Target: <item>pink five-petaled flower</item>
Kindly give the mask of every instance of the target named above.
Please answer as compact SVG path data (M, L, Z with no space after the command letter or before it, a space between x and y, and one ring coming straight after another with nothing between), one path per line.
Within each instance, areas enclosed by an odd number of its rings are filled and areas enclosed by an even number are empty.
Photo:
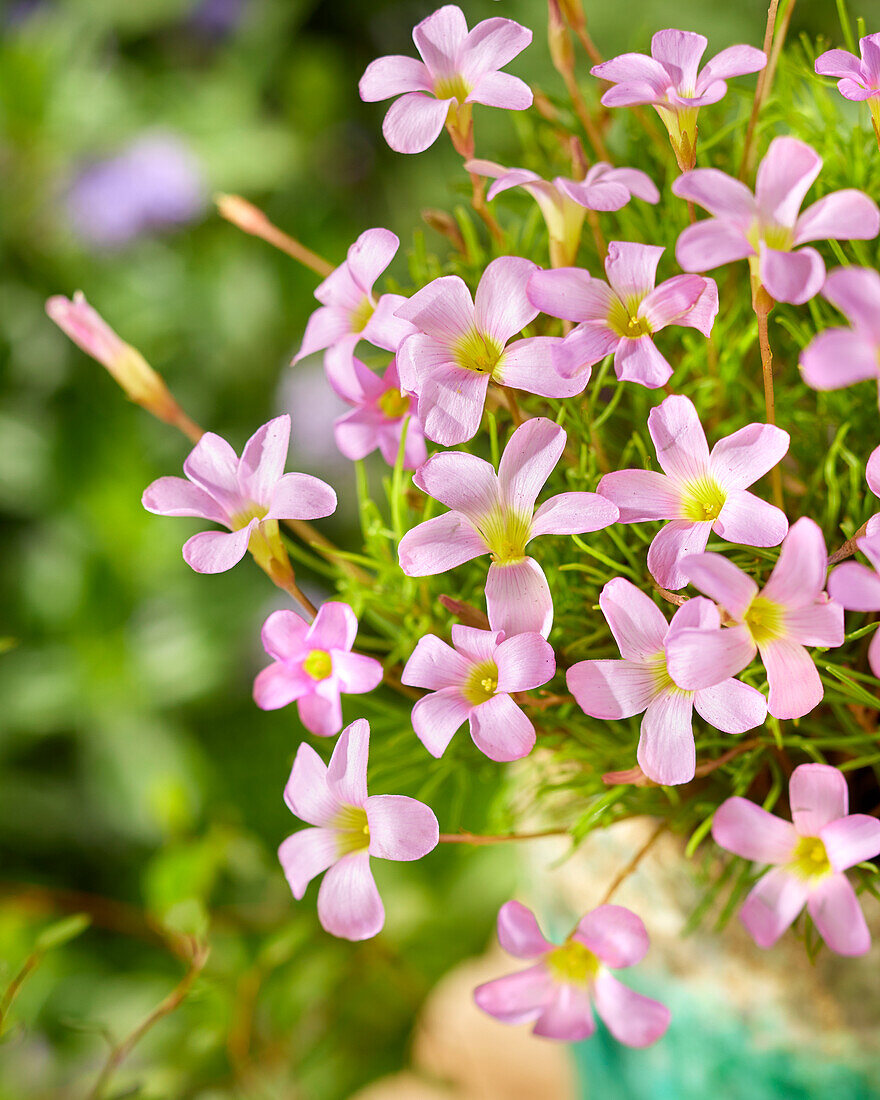
M721 625L718 610L710 600L698 597L687 601L675 612L670 625L652 599L624 578L615 578L604 585L599 603L620 650L623 660L586 660L573 665L567 672L567 684L582 710L591 717L614 720L631 717L644 711L637 754L638 765L649 779L664 785L687 783L695 777L695 748L691 716L694 708L710 724L728 733L741 733L762 723L766 716L766 701L757 690L719 672L716 682L696 691L684 691L673 681L667 668L666 651L668 645L684 628L711 629Z
M878 526L880 515L875 515L869 523L875 532L857 540L856 546L869 560L873 569L856 562L845 562L832 571L828 579L828 591L832 598L847 610L860 611L880 611L880 530ZM868 651L869 664L875 676L880 678L880 630L875 630Z
M672 373L672 368L653 343L653 334L671 324L693 328L709 336L718 308L718 292L714 280L690 274L676 276L655 287L656 271L663 248L630 242L610 242L605 263L608 284L577 267L535 272L528 283L528 296L533 305L547 314L580 323L554 350L554 363L562 377L588 379L591 366L613 352L616 376L622 381L633 381L652 389L665 385Z
M521 257L499 257L486 266L473 300L465 282L458 276L441 276L417 292L398 309L398 316L412 323L416 331L401 342L396 361L403 389L418 395L418 415L428 438L446 447L471 439L478 430L490 381L547 397L568 397L582 391L587 379L561 379L553 364L553 352L562 342L560 338L537 337L508 342L537 316L538 308L530 303L525 288L537 265Z
M296 701L301 722L311 733L321 736L332 736L339 732L343 724L340 693L359 694L372 691L383 679L383 668L378 659L352 652L358 626L357 618L349 605L341 602L329 602L322 604L311 626L294 612L287 610L274 611L264 623L261 634L263 645L274 662L257 675L253 690L255 702L264 710L278 709Z
M526 169L509 169L489 160L472 160L464 166L470 172L495 179L486 196L491 201L500 193L514 187L523 187L537 202L548 230L551 263L553 267L572 266L575 262L587 209L604 212L620 210L634 196L653 204L659 202L659 191L643 171L631 168L615 168L602 161L591 166L583 179L577 180L557 177L551 182Z
M360 96L366 103L401 96L388 110L382 127L388 146L400 153L419 153L432 146L446 123L457 139L464 140L470 128L471 104L476 103L513 110L526 110L534 100L528 85L515 76L499 71L531 43L533 32L511 20L500 18L487 19L468 31L464 14L456 5L445 5L423 20L413 29L413 39L422 60L400 55L382 57L369 64L359 83Z
M383 228L373 228L362 233L350 247L345 261L323 280L314 293L321 305L309 318L300 349L291 361L295 362L322 349L328 349L325 365L330 382L336 389L354 386L352 360L355 347L361 340L395 353L401 340L412 331L407 323L394 313L406 299L399 294L384 294L377 299L373 293L373 284L388 266L399 248L399 238L393 233Z
M585 1040L595 1032L593 1005L615 1039L631 1047L647 1047L666 1032L671 1015L664 1005L630 989L616 979L610 971L633 966L643 959L650 943L643 921L634 913L624 907L604 904L586 914L562 946L558 946L544 939L533 913L519 902L509 900L498 913L498 937L502 948L517 958L536 960L531 967L481 985L474 990L476 1005L505 1024L534 1023L534 1035L565 1041Z
M838 78L838 89L842 96L852 101L867 101L871 111L873 124L880 141L880 32L861 37L859 44L861 60L853 54L841 49L835 49L824 52L815 60L815 73Z
M718 102L727 93L726 79L759 71L765 67L768 58L762 51L747 45L734 46L720 52L699 71L699 64L709 42L703 35L672 29L656 32L652 39L650 57L639 53L627 53L594 66L591 70L592 75L615 84L602 95L602 104L608 107L646 105L653 106L666 127L680 168L684 171L693 167L696 153L698 111L700 107Z
M614 522L618 514L615 504L591 492L566 492L550 498L535 511L535 499L564 452L566 432L546 418L532 418L513 432L501 458L497 475L489 463L464 451L434 454L414 475L414 484L452 510L422 523L405 534L399 545L400 568L409 576L437 575L486 553L492 556L485 588L489 622L508 636L535 631L546 637L552 625L553 607L549 586L540 565L525 553L527 544L535 537L546 534L573 534L599 530Z
M880 447L877 447L869 457L866 467L866 480L869 488L876 497L880 497ZM867 521L865 532L867 536L880 535L880 513L876 513Z
M533 632L506 637L503 631L481 630L457 624L452 627L452 647L432 634L421 638L403 670L400 681L407 685L430 689L430 693L415 702L412 713L413 729L433 757L441 758L455 732L467 719L474 744L489 758L496 761L518 760L532 751L536 739L534 726L511 697L511 693L530 690L545 684L555 673L555 656L552 648L540 634Z
M850 321L851 327L832 327L818 334L801 354L800 365L804 381L814 389L822 391L838 389L868 379L880 382L880 274L873 269L846 267L834 269L828 276L820 293Z
M775 137L758 169L754 196L745 184L716 169L698 169L684 174L672 183L673 194L703 206L713 217L688 226L677 239L676 256L681 267L688 271L706 271L747 256L754 284L759 284L776 300L801 305L819 293L825 280L825 264L815 248L797 248L806 242L830 239L872 239L880 229L880 212L872 199L860 190L846 189L829 194L800 213L802 201L821 170L822 158L808 145L792 137Z
M765 666L769 685L768 711L778 719L798 718L810 712L822 699L824 692L820 677L806 646L836 647L844 643L843 609L826 596L824 589L827 566L826 548L820 527L812 520L803 516L791 527L766 585L759 591L757 584L736 566L718 553L693 554L682 561L682 569L692 584L721 605L735 625L718 628L683 630L666 646L669 673L681 687L694 691L717 682L719 677L732 676L748 666L758 651Z
M352 358L353 372L351 379L340 381L336 391L354 408L334 421L334 436L340 452L353 461L362 459L378 448L387 464L393 466L397 459L405 421L407 425L403 461L404 469L415 469L426 461L427 455L424 434L416 413L416 401L412 396L401 392L396 360L392 359L382 376L378 376L357 358Z
M284 794L286 805L298 817L315 827L296 832L281 843L278 856L294 897L301 900L311 879L327 869L318 894L318 919L327 932L353 941L374 937L383 928L385 912L370 867L370 857L400 861L418 860L434 849L438 842L438 822L431 808L410 797L395 795L367 796L367 765L370 729L367 720L359 719L342 731L327 767L311 745L300 744Z
M620 523L669 520L653 539L646 558L649 570L659 585L673 590L685 587L688 578L678 565L684 556L704 551L711 531L731 542L755 546L777 546L789 530L784 512L745 490L780 461L789 448L789 433L772 425L753 423L718 441L711 453L694 404L684 396L669 396L648 415L648 426L663 473L644 470L621 470L603 476L597 491L618 505Z
M721 847L751 861L775 865L755 884L740 912L740 918L759 947L770 948L806 906L826 945L840 955L859 956L870 949L870 936L854 890L844 872L849 868L880 853L880 822L866 814L849 814L847 782L838 768L816 763L798 765L790 777L789 790L792 823L786 822L742 797L730 797L715 812L712 827L713 840Z
M334 490L322 480L304 473L284 473L290 437L290 418L286 413L264 424L247 442L240 458L224 438L206 431L182 464L186 478L169 476L157 479L143 492L142 503L147 510L158 515L199 517L227 527L231 533L205 532L192 536L183 547L184 560L199 573L217 573L230 569L241 560L249 548L263 568L271 562L284 566L288 559L278 529L278 521L286 519L311 520L328 516L335 511L337 500Z

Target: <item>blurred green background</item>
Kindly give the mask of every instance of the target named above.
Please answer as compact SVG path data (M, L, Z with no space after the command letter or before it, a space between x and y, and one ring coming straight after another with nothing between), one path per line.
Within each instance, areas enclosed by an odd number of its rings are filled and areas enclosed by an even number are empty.
M258 626L281 601L251 562L218 577L198 577L183 565L179 547L195 526L147 515L139 495L152 478L180 471L184 440L124 400L109 377L68 343L43 315L45 297L81 288L110 323L162 373L186 410L238 447L269 415L292 412L295 468L322 474L338 488L341 512L322 529L356 550L354 474L335 452L329 426L338 409L316 364L287 369L313 305L314 275L218 219L209 199L217 191L242 193L309 246L335 263L365 227L387 225L408 243L422 207L447 207L461 192L460 166L444 139L419 158L394 155L380 137L385 104L361 104L356 81L372 57L411 50L410 30L433 3L348 0L20 0L0 6L0 496L2 560L0 576L0 946L6 983L32 949L40 929L70 911L90 910L94 925L68 947L48 953L21 992L0 1051L0 1100L84 1095L107 1050L105 1031L124 1036L173 986L183 971L151 926L191 930L211 924L212 958L194 997L146 1038L116 1079L121 1097L299 1097L332 1100L403 1064L414 1014L438 976L488 943L497 907L514 881L514 854L499 849L438 853L429 866L379 867L390 922L380 941L354 946L332 940L315 923L313 898L295 905L277 866L276 845L295 825L280 796L301 731L294 710L262 714L250 701L251 678L264 663ZM712 52L741 40L760 45L767 6L760 0L639 0L624 7L586 1L591 33L605 55L647 47L652 31L671 25L705 32ZM144 138L172 143L187 163L190 210L177 226L136 226L133 213L108 235L113 203L136 207L137 180L116 162ZM474 0L463 5L470 24L494 14L514 17L535 29L535 43L510 68L555 95L563 91L546 52L546 9L541 0ZM516 121L485 108L478 115L478 153L516 164ZM465 826L478 830L492 819L499 769L481 762L469 780L483 795L466 803ZM835 6L830 0L799 0L791 30L840 39ZM464 804L466 790L454 786L444 798ZM413 784L428 762L413 756ZM391 273L407 279L402 254Z

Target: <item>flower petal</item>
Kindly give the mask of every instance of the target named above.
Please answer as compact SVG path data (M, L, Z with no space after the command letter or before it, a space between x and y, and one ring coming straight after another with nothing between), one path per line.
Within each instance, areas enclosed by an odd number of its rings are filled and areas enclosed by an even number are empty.
M587 660L576 663L568 671L566 677L567 686L584 713L592 717L609 720L627 718L645 711L657 692L656 678L651 670L635 661L619 660Z
M678 237L675 252L677 262L682 269L689 272L700 272L714 269L725 264L754 255L755 251L748 239L743 228L731 221L712 218L687 226Z
M669 75L663 65L652 57L639 53L625 53L594 66L590 71L592 75L602 80L617 83L643 82L652 85L658 95L662 95L669 83Z
M497 17L484 20L478 24L468 33L460 52L460 70L467 79L474 80L491 71L501 69L526 48L532 42L532 31L512 20Z
M314 476L302 473L289 473L282 476L275 484L270 497L270 507L265 519L287 519L312 520L328 516L335 512L337 505L336 493L326 482Z
M853 814L831 821L820 829L819 836L825 846L830 864L835 872L841 872L864 861L874 859L880 852L880 821L868 814Z
M537 632L546 638L552 626L553 614L552 598L546 578L539 564L532 557L526 557L516 563L490 563L485 590L488 616L493 629L502 630L508 635L530 632Z
M513 899L503 905L499 911L497 922L497 931L499 942L504 950L515 957L528 959L540 956L553 949L553 945L546 940L541 932L534 914L525 906Z
M535 512L531 528L531 538L546 534L577 534L593 532L604 528L618 520L617 506L603 495L586 492L570 492L557 495L544 502Z
M790 440L789 433L773 425L752 423L719 440L712 449L709 465L712 474L724 488L730 490L745 489L778 464L788 451Z
M323 928L332 935L354 941L372 938L383 928L385 916L384 908L369 865L369 854L365 851L348 854L327 871L319 890L317 904L318 918Z
M407 576L424 576L442 573L474 558L489 552L489 548L464 515L454 511L445 514L426 521L406 533L399 543L398 550L401 568Z
M382 665L378 660L365 654L335 651L332 656L333 664L333 673L337 680L341 691L348 694L359 694L373 691L382 681L384 673Z
M618 506L618 522L627 523L676 518L681 512L681 495L668 477L656 471L634 470L619 470L607 474L600 480L597 492Z
M554 650L540 634L526 633L507 638L500 644L495 652L495 662L498 672L497 691L503 694L532 690L548 682L557 671Z
M705 292L707 279L695 274L685 274L668 279L651 291L640 303L638 309L638 316L647 320L654 332L672 324L680 323L682 317L692 310Z
M238 458L235 452L225 439L211 432L205 432L185 460L183 466L187 478L203 489L229 514L237 510L241 502L237 476Z
M242 497L267 507L273 499L273 492L284 471L288 452L291 424L290 415L284 414L266 423L251 436L244 448L237 472L239 489ZM335 493L333 497L335 506Z
M340 802L330 790L327 781L327 767L317 752L308 743L301 743L297 751L288 781L284 790L284 800L289 809L298 817L315 826L329 826L340 808Z
M503 256L494 260L486 267L476 291L475 300L474 319L478 331L488 333L503 346L534 319L539 310L528 300L526 288L532 274L540 269L533 262L519 257Z
M880 273L872 269L851 266L836 269L829 273L822 291L823 296L835 306L858 329L862 329L873 344L880 343Z
M250 536L257 521L251 521L246 527L230 533L224 532L204 532L193 536L183 545L183 558L196 572L210 574L220 573L234 567L246 554Z
M631 1047L644 1048L657 1041L667 1031L670 1021L670 1010L659 1002L634 991L620 982L610 973L600 972L593 986L593 990L597 1012L615 1039Z
M799 718L810 712L823 698L824 688L813 660L803 646L793 641L782 639L759 646L760 654L766 670L769 686L768 709L771 715L779 719Z
M669 83L673 85L680 94L687 95L696 86L699 63L709 42L702 34L672 29L666 29L657 32L653 35L651 43L651 56L663 65L669 75Z
M500 72L490 72L481 77L467 96L466 102L474 102L504 109L522 111L532 106L534 96L531 89L526 82L511 74Z
M440 8L417 24L413 31L413 41L435 80L438 76L450 75L456 71L458 59L468 35L467 25L464 14L459 7L449 4Z
M792 825L745 798L735 796L727 799L715 812L712 824L712 835L715 843L726 850L751 861L766 864L785 864L791 859L798 839L795 829Z
M760 276L763 285L770 295L778 301L803 304L815 296L822 288L825 278L825 268L821 256L813 248L804 248L797 251L775 251L761 242L759 250L760 260Z
M651 598L626 579L618 577L606 583L599 596L599 604L622 655L625 659L637 662L655 658L662 650L668 627L665 617Z
M516 341L507 348L495 371L495 380L502 385L542 396L554 398L566 398L575 396L583 391L590 379L589 367L571 375L561 375L556 364L566 341L557 337L535 337Z
M742 619L749 605L758 592L758 585L740 569L720 554L710 552L690 556L682 565L683 570L692 584L723 607L735 619Z
M578 326L554 348L553 357L554 365L562 378L576 378L584 376L589 379L590 369L595 363L616 351L621 342L621 338L603 322L588 322Z
M298 715L303 726L313 734L326 737L335 736L342 729L343 721L339 691L332 684L322 690L316 687L310 693L302 695L297 701Z
M474 989L474 999L479 1008L504 1023L519 1024L536 1020L554 993L555 985L549 972L542 962L524 970L482 984Z
M765 722L767 713L767 704L763 695L754 688L731 677L712 687L701 689L695 693L694 706L701 717L711 725L724 732L738 734L757 727Z
M790 137L777 137L771 143L758 168L756 182L755 197L764 218L782 226L793 227L805 195L821 170L822 160L812 147L797 139Z
M264 623L261 632L261 639L266 652L277 660L295 658L304 652L309 626L295 611L279 610L270 614Z
M416 701L413 707L411 718L414 731L430 754L436 758L442 756L453 736L468 718L473 708L471 704L463 697L459 688L449 686L427 695Z
M364 804L370 834L369 855L378 858L400 861L411 861L421 859L438 845L439 827L435 814L427 805L413 798L399 795L368 796Z
M313 688L313 683L309 682L310 678L300 669L292 668L277 660L258 674L253 684L253 697L257 706L264 710L273 710L282 708L297 700Z
M791 775L789 786L789 798L794 826L801 836L816 836L830 823L848 815L848 790L846 780L842 772L829 765L810 763L798 766Z
M648 951L649 939L644 923L638 915L623 906L603 904L587 913L579 922L572 936L590 950L607 966L614 969L627 968L640 962Z
M841 873L832 875L822 880L812 891L807 903L808 910L817 928L828 947L837 954L850 957L864 955L870 950L871 938L855 891L845 875Z
M839 389L880 375L880 364L878 360L878 346L866 339L863 332L845 328L830 328L817 335L801 354L800 365L802 376L807 385L819 391Z
M447 687L460 686L467 678L470 667L469 662L451 646L434 635L429 634L420 638L401 674L401 682L406 685L424 688L436 691Z
M539 1017L533 1029L533 1033L538 1036L570 1042L585 1039L594 1033L595 1027L587 986L568 984L556 984L552 997Z
M880 611L880 576L863 564L854 562L847 562L834 569L828 579L828 591L833 600L848 610L861 611Z
M380 296L375 309L360 334L360 338L377 347L396 353L403 340L413 333L413 326L397 315L397 311L406 300L402 295L388 293Z
M184 516L200 518L228 526L228 515L205 490L185 479L173 476L166 476L153 481L143 493L142 502L144 508L154 514L169 516Z
M444 446L453 446L471 439L478 431L483 411L489 380L489 373L471 371L454 366L446 366L435 369L430 378L425 380L419 393L418 414L426 437Z
M484 460L464 452L446 452L434 454L416 473L413 478L414 484L425 493L449 507L477 521L493 511L498 505L498 481L493 467Z
M637 760L642 770L649 779L664 785L673 785L690 782L695 775L695 747L692 722L693 694L673 688L659 693L646 710L641 725L641 733L637 753Z
M844 640L844 619L842 607L831 600L819 599L814 604L788 611L785 615L784 622L787 635L791 640L805 646L823 646L831 648L842 645Z
M801 517L792 526L782 545L778 560L761 595L788 608L802 607L813 603L823 590L827 571L827 558L824 537L818 525L809 517Z
M565 447L566 435L564 430L547 418L537 417L528 420L516 429L509 439L499 463L498 480L501 499L518 513L531 514L537 497L559 460Z
M334 864L339 857L339 847L338 836L335 830L326 828L308 828L299 831L286 838L279 847L278 854L284 873L294 897L298 900L302 899L311 880Z
M646 335L636 339L621 338L615 353L614 360L615 372L619 380L635 382L650 389L657 389L666 384L673 373L671 366L655 346L650 336Z
M810 206L798 217L795 229L795 245L818 240L839 240L872 239L880 232L880 211L873 199L863 192L855 189L846 189L831 193Z
M779 545L788 533L788 520L780 509L744 490L733 490L729 495L712 527L717 534L730 542L754 546L767 547Z
M399 153L412 154L422 152L433 144L443 129L452 100L443 100L418 92L411 92L403 95L390 106L382 125L383 134L390 148Z
M673 395L668 397L650 412L648 419L648 428L655 446L658 462L667 475L681 481L699 480L705 477L709 464L709 452L704 431L693 403L686 397Z
M608 251L604 266L609 285L624 303L633 298L640 300L646 296L654 289L657 267L664 250L661 246L646 245L634 242L625 242L611 241L608 246Z
M369 723L364 719L358 719L345 728L335 746L328 766L327 775L328 788L343 804L358 807L363 806L367 797L367 766L370 731Z
M807 882L780 867L771 869L753 887L740 911L740 919L758 946L762 948L770 948L789 927L804 907L809 894Z
M649 547L647 558L647 566L657 585L673 591L686 587L689 577L682 570L681 563L686 557L700 553L705 550L712 527L711 522L694 522L687 520L674 520L665 525L655 536Z
M698 204L716 217L742 229L748 229L756 213L754 196L745 184L717 169L703 168L684 173L673 182L672 191L676 196ZM697 224L705 226L711 223L706 222ZM722 260L712 266L728 261Z
M745 625L710 630L688 629L677 632L666 644L667 665L670 676L677 685L686 690L698 690L716 685L737 674L750 664L757 650Z
M841 49L833 49L824 52L815 59L815 72L819 75L824 75L839 78L844 78L848 77L857 81L862 78L861 61L851 53Z
M537 270L530 277L527 288L528 297L534 306L549 315L577 322L592 320L605 321L617 296L603 280L592 278L584 269L567 267L545 271Z
M474 707L470 714L470 729L472 738L478 749L491 759L498 762L507 762L520 759L527 755L535 745L536 735L532 722L508 695L499 693L486 702Z
M750 74L761 70L767 65L767 58L763 51L747 45L737 45L722 50L709 61L700 72L696 87L697 94L716 80L725 80L731 77Z
M403 93L419 91L429 92L433 89L430 75L424 63L414 58L400 55L391 55L378 58L369 64L359 82L358 88L361 99L366 102L377 102Z

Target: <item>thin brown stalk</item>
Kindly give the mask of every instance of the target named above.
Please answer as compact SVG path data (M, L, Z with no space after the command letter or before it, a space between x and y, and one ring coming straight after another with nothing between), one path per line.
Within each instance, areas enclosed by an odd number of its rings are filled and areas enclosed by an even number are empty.
M0 1034L2 1034L4 1024L8 1014L22 986L30 973L34 971L43 957L43 952L36 950L28 955L21 967L7 987L0 1002Z
M597 212L593 210L587 210L587 220L590 227L597 252L600 260L604 261L607 254L607 246L601 228Z
M261 210L239 196L222 194L215 197L215 201L220 215L245 232L267 242L322 277L328 276L334 269L334 265L316 253L307 248L297 240L274 225Z
M464 831L453 834L439 834L439 843L455 843L468 844L477 846L536 839L553 836L564 836L569 834L567 829L550 829L542 831L523 833L517 833L498 835L488 835L476 834Z
M758 117L765 98L769 91L769 84L766 78L767 74L767 67L759 73L754 98L747 128L743 154L739 172L739 179L744 180L751 170L754 156L754 142ZM770 0L763 44L763 50L769 61L775 28L779 0Z
M854 534L851 538L844 542L842 546L829 557L828 562L829 566L833 565L854 555L858 549L857 542L865 535L867 524L867 520Z
M608 903L622 883L634 872L643 858L653 846L660 836L668 827L667 821L661 821L652 832L648 839L629 861L613 879L599 905L604 905Z
M772 425L776 424L772 350L769 341L768 322L769 312L773 304L772 300L763 288L759 288L753 299L754 309L757 317L767 422ZM771 472L771 482L774 502L777 507L784 510L782 479L780 466L777 464Z

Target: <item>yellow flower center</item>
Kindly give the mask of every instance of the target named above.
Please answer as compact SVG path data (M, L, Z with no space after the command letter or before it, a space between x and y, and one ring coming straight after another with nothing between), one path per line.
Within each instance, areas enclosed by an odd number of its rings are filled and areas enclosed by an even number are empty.
M833 871L823 841L818 837L801 837L797 843L792 860L789 865L791 870L800 877L809 880L823 877Z
M710 477L688 482L682 501L682 514L685 519L698 522L713 521L718 517L726 501L726 494L719 484Z
M782 606L762 596L755 596L745 613L744 620L756 645L759 645L779 639L784 636L784 629L783 610Z
M239 530L247 526L250 521L255 518L261 520L267 514L268 509L253 502L247 502L241 510L235 513L230 517L230 522L233 530Z
M370 831L366 811L362 808L349 805L342 807L333 819L332 824L337 832L337 841L340 858L353 852L364 850L368 848L370 843Z
M652 327L646 318L637 316L641 297L633 296L624 303L617 297L613 302L608 315L608 323L612 330L619 336L630 339L636 339L652 333Z
M586 985L596 977L601 966L599 958L591 951L576 940L570 939L563 945L548 953L545 960L555 980L566 983Z
M525 557L525 547L531 532L531 517L499 506L489 516L482 520L479 526L480 532L490 548L492 559L496 564L509 564L520 561Z
M332 669L332 659L329 653L322 650L316 649L310 651L302 665L303 671L313 679L317 681L325 679L331 675Z
M386 391L378 400L377 404L384 415L391 420L400 419L408 413L410 408L410 398L399 390L393 388Z
M350 319L351 331L358 333L364 329L375 312L375 305L369 296L365 295L360 303L350 314Z
M456 342L453 348L453 354L456 362L461 368L481 373L492 375L503 353L503 346L496 340L489 335L473 328Z
M434 95L441 100L455 98L460 104L464 102L471 89L461 74L458 73L439 78L434 83Z
M480 705L493 697L497 689L498 683L498 672L496 664L492 661L488 660L477 664L472 669L463 687L463 693L468 702L474 705Z
M762 239L767 247L774 250L785 252L791 251L794 246L794 234L792 228L773 224L763 224L759 221L754 222L747 235L747 239L757 253L759 249L759 245Z

